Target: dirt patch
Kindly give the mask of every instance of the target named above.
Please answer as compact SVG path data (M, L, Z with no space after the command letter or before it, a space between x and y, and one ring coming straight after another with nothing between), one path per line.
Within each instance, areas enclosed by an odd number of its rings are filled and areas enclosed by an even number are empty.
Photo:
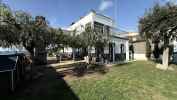
M78 80L82 79L86 79L99 80L103 78L103 75L102 75L98 73L92 73L94 74L89 74L82 77L72 76L73 75L68 75L64 77L64 80L69 81Z
M81 63L75 64L74 66L67 68L57 69L57 73L58 72L63 75L66 76L70 76L70 77L72 76L81 77L96 73L99 74L103 75L104 74L108 72L109 70L109 68L103 65L98 65L92 64L90 65L89 63L89 65L83 62Z
M157 93L158 94L155 94L152 96L153 100L169 100L167 98Z

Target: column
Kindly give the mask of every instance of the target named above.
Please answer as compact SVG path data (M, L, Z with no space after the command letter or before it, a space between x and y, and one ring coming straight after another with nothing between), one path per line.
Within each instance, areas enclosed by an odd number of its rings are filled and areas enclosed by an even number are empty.
M126 47L125 45L126 51L126 61L129 61L129 42L130 41L126 40Z
M113 50L113 63L115 63L115 43L112 44Z

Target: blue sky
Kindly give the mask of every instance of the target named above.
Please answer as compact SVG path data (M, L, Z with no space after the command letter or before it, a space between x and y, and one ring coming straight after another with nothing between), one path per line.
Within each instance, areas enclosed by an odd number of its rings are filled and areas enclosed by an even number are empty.
M137 31L138 20L144 13L146 9L148 9L154 5L157 2L164 3L170 0L116 0L67 0L4 0L2 1L9 5L12 9L13 10L23 10L27 12L28 12L34 16L39 15L45 16L50 23L52 27L68 27L73 21L77 20L82 16L83 16L87 13L92 9L96 10L96 11L111 17L112 18L116 20L117 26L118 28L123 29L127 31ZM177 0L172 0L175 1Z

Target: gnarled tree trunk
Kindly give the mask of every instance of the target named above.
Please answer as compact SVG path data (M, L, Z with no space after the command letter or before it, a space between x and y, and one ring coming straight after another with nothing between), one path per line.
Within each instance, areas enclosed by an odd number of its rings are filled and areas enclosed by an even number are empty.
M165 47L163 51L162 64L164 69L167 69L168 68L169 60L169 47Z
M72 50L73 54L72 58L73 56L73 61L75 61L75 53L76 49L74 47Z

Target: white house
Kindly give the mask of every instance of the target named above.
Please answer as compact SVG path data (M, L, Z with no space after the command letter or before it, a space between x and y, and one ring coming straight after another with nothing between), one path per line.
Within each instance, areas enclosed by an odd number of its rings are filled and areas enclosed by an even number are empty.
M107 59L109 61L114 62L122 60L129 60L129 42L128 38L119 37L117 34L116 30L115 32L116 26L114 20L109 17L106 16L95 12L95 11L91 10L86 16L82 17L77 21L73 22L67 29L69 31L77 31L76 35L77 34L81 34L84 31L87 26L88 25L92 25L90 26L94 29L96 28L100 30L102 31L100 32L109 32L111 34L111 38L109 42L109 46L105 47L104 46L104 51L105 59ZM100 52L93 48L92 52L93 54L97 52Z
M137 32L122 32L124 33L120 34L120 37L125 37L129 39L130 48L129 52L130 50L130 56L131 54L130 58L136 60L148 60L146 56L146 42L144 38L140 36L141 35Z
M176 63L177 63L177 43L176 39L173 43L174 48L173 49L173 62Z

